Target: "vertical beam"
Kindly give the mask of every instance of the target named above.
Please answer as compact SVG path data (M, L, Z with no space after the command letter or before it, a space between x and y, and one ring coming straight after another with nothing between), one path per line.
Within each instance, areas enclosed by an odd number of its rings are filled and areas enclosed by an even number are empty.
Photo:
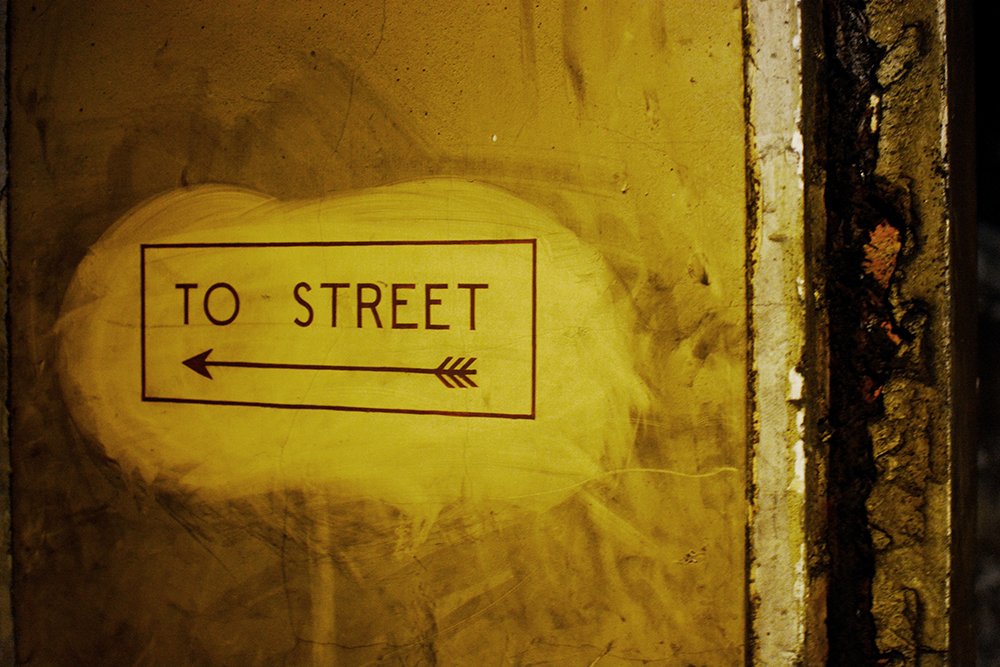
M816 97L804 92L804 109L822 117L806 134L806 228L825 217L824 234L806 231L806 268L822 266L807 286L818 294L815 313L807 308L806 350L816 349L805 379L816 400L807 404L807 487L804 519L809 543L817 543L815 572L807 572L805 608L820 608L824 578L829 588L825 618L820 614L805 618L807 664L822 664L822 641L808 641L826 629L827 665L968 665L972 658L971 625L968 618L973 519L972 472L973 343L972 338L974 236L970 42L961 1L824 0L822 7L823 56L814 76L805 58L803 82L816 81ZM823 425L823 438L809 439L808 426L818 419ZM816 149L816 179L811 178L811 147ZM813 510L820 502L830 509L825 519ZM822 191L823 204L809 203Z
M807 280L806 195L804 185L806 155L803 140L803 27L797 2L748 1L746 63L749 186L748 219L750 316L752 417L751 468L751 519L749 531L749 656L753 664L775 666L802 664L812 652L807 644L815 640L807 630L813 617L807 562L807 485L811 448L808 386L815 383L807 364L809 295Z
M972 58L968 4L963 0L914 0L906 3L872 0L863 4L872 37L881 55L874 68L877 79L877 160L870 198L889 208L901 232L896 269L885 277L888 287L885 297L891 324L899 338L886 363L891 372L880 386L880 413L868 422L877 477L866 507L875 551L871 599L879 660L900 665L972 665L974 649L969 594L974 563L973 429L974 383L974 247L975 243ZM870 260L875 242L866 238L865 257Z

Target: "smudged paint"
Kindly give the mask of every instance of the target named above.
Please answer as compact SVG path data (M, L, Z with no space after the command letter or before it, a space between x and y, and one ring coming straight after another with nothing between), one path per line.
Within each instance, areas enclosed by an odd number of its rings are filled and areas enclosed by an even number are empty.
M902 338L898 335L889 296L904 238L903 218L876 179L881 88L876 76L883 53L870 36L866 3L859 0L827 0L824 4L824 27L828 64L826 94L828 109L826 134L818 139L827 151L827 177L825 199L827 214L827 296L829 305L830 405L826 422L829 438L827 517L827 545L830 561L827 618L830 667L873 667L878 659L875 620L872 611L872 583L875 573L875 557L866 502L877 480L870 424L883 413L884 386L889 379Z

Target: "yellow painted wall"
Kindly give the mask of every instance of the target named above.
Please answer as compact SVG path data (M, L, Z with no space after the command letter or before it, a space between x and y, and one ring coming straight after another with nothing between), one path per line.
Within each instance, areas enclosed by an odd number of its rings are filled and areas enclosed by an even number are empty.
M743 664L745 629L746 338L743 59L739 2L397 2L373 3L123 2L13 3L11 14L11 225L16 597L20 653L46 665L85 662L170 665L558 664ZM505 240L537 244L534 419L142 401L143 354L160 354L146 333L144 244ZM230 349L248 358L318 363L308 355L327 340L292 323L299 310L251 321L254 305L280 299L292 306L295 273L216 249L202 258L149 269L169 310L171 271L207 270L199 281L260 278L243 301L248 311L226 328ZM398 364L462 353L500 377L505 367L482 349L507 349L509 368L525 363L517 341L527 303L521 292L507 303L483 301L482 337L454 335L444 345L425 330L398 344ZM505 277L496 254L416 260L386 253L369 266L396 281L456 283L479 266L497 282ZM356 388L358 405L433 405L444 386L394 385L383 378ZM379 345L333 338L322 356L360 354L379 359ZM169 342L169 327L213 333L213 324L149 320ZM283 263L337 266L334 255L287 256ZM488 413L491 402L477 394L466 411ZM382 330L386 350L407 331ZM364 281L368 264L354 268L346 282Z

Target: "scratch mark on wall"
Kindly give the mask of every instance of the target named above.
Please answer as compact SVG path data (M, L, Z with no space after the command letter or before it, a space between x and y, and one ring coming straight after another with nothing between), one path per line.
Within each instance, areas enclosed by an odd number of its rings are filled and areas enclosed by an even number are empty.
M386 658L396 655L408 649L430 643L435 639L477 618L509 597L527 581L537 570L525 575L506 592L501 596L486 606L460 621L410 643L403 645L396 650L359 665L359 667L367 667L383 662Z
M374 59L374 58L383 42L386 22L387 0L382 0L382 19L379 32L379 37L375 47L373 50L369 60Z
M670 476L692 479L699 479L712 477L724 473L739 473L740 469L733 467L718 467L703 473L689 473L673 470L650 468L626 468L606 471L577 483L556 489L547 490L543 492L507 497L511 500L555 493L560 493L581 487L598 480L623 474L637 472Z
M333 154L339 154L339 149L345 133L348 123L353 103L355 84L357 80L357 75L352 75L348 96L347 106L342 126L337 140L335 144Z

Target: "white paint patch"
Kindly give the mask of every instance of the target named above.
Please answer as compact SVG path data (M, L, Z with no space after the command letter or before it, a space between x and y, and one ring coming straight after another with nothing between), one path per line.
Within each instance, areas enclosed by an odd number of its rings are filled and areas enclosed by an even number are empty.
M804 142L802 134L799 130L795 130L792 135L791 146L797 157L797 175L801 177L804 175L804 162L803 158L804 152Z
M788 486L789 491L797 494L804 495L805 491L806 458L804 452L804 441L800 439L793 445L794 461L794 469L792 478Z
M794 579L793 588L794 594L799 603L798 607L800 613L804 606L801 602L805 600L806 592L806 544L800 543L798 557L795 563L794 570ZM800 624L797 629L797 633L800 644L805 642L805 629L804 625Z
M791 401L796 401L801 400L803 395L804 376L794 367L789 370L788 376L790 388L789 399Z

